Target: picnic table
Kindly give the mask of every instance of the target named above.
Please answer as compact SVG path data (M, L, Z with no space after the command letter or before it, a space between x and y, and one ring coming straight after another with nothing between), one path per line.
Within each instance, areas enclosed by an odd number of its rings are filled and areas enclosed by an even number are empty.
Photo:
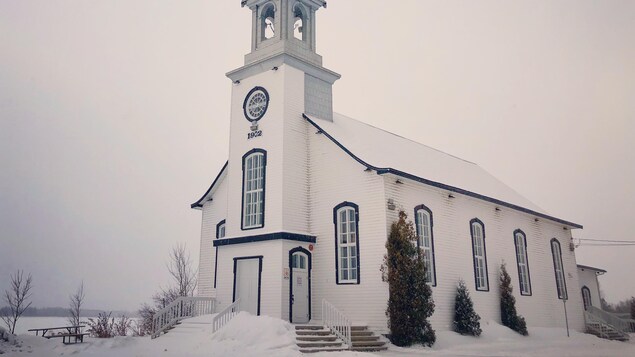
M80 330L86 326L84 325L77 325L73 326L53 327L34 329L29 329L28 332L36 332L36 336L39 336L39 332L42 331L42 337L49 339L52 338L62 338L64 344L78 343L82 343L84 336L89 335L89 333L84 333ZM53 331L57 331L61 331L56 333ZM72 341L73 337L74 339L73 343Z

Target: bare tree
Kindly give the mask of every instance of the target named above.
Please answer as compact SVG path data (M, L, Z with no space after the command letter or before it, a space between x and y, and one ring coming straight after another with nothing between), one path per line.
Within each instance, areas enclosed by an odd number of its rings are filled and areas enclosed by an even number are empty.
M69 316L68 320L71 325L76 326L80 324L80 314L83 303L85 297L83 280L80 285L74 294L69 297L69 312L70 316Z
M193 295L197 285L197 270L192 268L192 262L189 254L186 250L185 245L178 244L172 248L169 262L167 265L168 270L173 279L176 284L175 288L178 295L176 296L191 296Z
M9 314L0 316L7 326L12 335L15 333L15 329L17 322L26 309L30 307L31 303L26 301L31 297L32 281L32 277L29 273L25 280L24 271L18 270L15 275L10 275L10 286L9 290L5 290L5 301L8 305L9 309Z
M132 324L133 322L129 317L124 314L123 315L116 319L115 320L113 327L113 331L115 336L126 336L128 335L128 331L132 328Z
M157 310L154 308L144 303L138 311L140 318L137 320L133 334L137 336L144 336L148 334L152 333L153 325L153 319L155 314Z

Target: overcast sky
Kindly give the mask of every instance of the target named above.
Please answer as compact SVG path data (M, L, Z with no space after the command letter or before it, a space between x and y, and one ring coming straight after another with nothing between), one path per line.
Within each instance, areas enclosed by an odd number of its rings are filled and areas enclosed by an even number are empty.
M228 156L230 81L223 74L242 65L244 56L250 49L251 13L236 0L163 1L155 0L64 1L60 0L0 0L0 291L7 287L9 273L21 268L33 274L35 306L66 306L69 293L84 279L88 308L135 309L167 281L166 258L172 245L186 242L194 260L199 261L200 212L189 208L206 190ZM477 163L554 216L582 224L585 228L572 233L578 238L635 240L632 228L635 206L635 1L390 1L332 0L318 13L317 46L326 67L343 75L334 88L335 111ZM578 247L577 262L609 270L599 281L608 300L613 302L635 295L635 247Z

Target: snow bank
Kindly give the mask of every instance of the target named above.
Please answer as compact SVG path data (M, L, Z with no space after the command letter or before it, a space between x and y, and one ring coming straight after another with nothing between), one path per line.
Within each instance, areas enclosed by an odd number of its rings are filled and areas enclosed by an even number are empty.
M256 355L300 356L295 340L295 331L293 326L289 323L282 320L266 316L261 316L257 317L245 312L241 312L224 327L213 335L212 340L226 347L240 347L254 353Z

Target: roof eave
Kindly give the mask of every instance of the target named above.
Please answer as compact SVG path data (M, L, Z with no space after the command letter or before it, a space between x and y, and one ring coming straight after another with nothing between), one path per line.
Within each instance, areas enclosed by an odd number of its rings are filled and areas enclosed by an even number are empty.
M198 209L200 210L205 202L211 200L208 196L219 181L221 177L226 169L228 165L228 161L226 161L226 162L220 171L211 185L205 193L200 199L195 202L191 204L191 208L194 209Z

